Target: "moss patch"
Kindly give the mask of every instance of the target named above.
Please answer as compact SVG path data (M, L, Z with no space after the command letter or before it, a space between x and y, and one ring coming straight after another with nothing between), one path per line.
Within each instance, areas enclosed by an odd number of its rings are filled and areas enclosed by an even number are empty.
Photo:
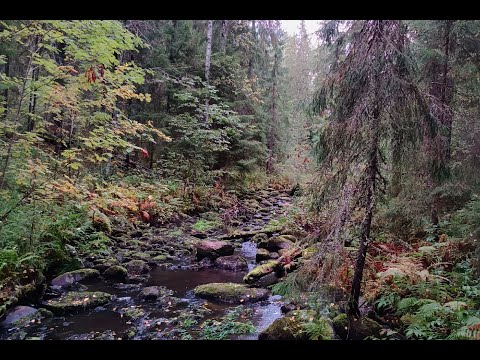
M202 298L228 303L242 303L253 302L263 300L268 298L268 290L259 288L249 288L243 284L227 283L211 283L198 286L194 289L195 295Z
M67 293L59 298L47 300L44 304L44 306L55 314L60 315L68 313L73 313L83 311L103 305L109 302L114 297L110 294L102 292L79 292L73 291Z

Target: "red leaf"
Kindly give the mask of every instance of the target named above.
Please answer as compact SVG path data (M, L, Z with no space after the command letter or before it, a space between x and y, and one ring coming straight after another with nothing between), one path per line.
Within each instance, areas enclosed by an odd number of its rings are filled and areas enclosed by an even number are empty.
M141 149L141 151L142 157L147 158L148 158L149 155L147 150L145 149Z

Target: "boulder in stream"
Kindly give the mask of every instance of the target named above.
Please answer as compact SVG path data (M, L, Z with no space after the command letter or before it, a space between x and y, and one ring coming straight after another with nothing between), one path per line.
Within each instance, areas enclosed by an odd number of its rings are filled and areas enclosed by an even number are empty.
M83 311L107 304L113 297L111 294L97 291L95 292L86 291L82 292L72 291L65 294L58 298L51 299L43 303L43 306L57 315L61 315L69 313L74 313Z
M258 247L266 249L270 251L278 251L283 249L287 249L292 247L296 238L290 235L281 235L277 236L274 236L267 239L262 240L258 243Z
M271 259L270 258L270 253L267 249L259 248L256 251L256 261L258 262Z
M280 269L281 268L281 264L276 260L270 260L265 263L258 266L253 269L243 278L244 282L248 284L252 284L259 280L261 278L271 273Z
M250 288L243 284L229 283L211 283L198 286L193 290L196 296L206 299L220 302L236 304L254 302L268 299L267 298L269 293L267 289L257 288Z
M165 287L161 286L150 286L142 289L141 294L142 298L145 300L150 301L155 300L160 297L169 296L173 294L173 292Z
M78 269L80 270L71 271L63 274L54 278L51 282L52 287L56 289L63 289L73 285L78 282L83 280L96 278L100 275L99 271L94 269Z
M102 276L107 280L114 282L126 282L128 278L128 274L127 269L122 266L118 265L115 265L111 266L103 272Z
M204 240L196 243L196 259L200 260L207 257L213 260L219 257L224 256L232 255L234 251L233 245L228 242L224 241L212 240Z
M127 271L129 275L139 275L148 273L150 270L150 268L145 261L137 259L135 259L123 264Z
M231 256L226 256L218 257L215 261L215 266L219 268L228 270L237 271L244 271L248 270L248 265L247 261L244 257L237 255L229 255Z

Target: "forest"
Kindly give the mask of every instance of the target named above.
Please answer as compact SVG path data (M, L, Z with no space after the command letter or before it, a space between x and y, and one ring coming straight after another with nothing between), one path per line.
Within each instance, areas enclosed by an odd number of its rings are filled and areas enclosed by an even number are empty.
M480 340L480 43L480 20L344 20L298 21L296 32L287 32L282 20L1 20L0 25L0 340Z

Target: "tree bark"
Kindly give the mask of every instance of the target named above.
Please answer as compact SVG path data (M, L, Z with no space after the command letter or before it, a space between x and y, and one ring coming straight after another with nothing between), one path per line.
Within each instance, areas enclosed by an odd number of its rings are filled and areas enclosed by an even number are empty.
M273 169L273 155L275 144L275 139L274 130L277 124L277 108L276 104L277 98L277 92L278 70L279 62L276 36L271 28L272 33L271 34L272 44L274 48L274 61L272 73L272 84L271 99L272 103L271 108L271 120L268 129L268 136L267 140L268 154L266 169L267 173L272 173Z
M372 219L375 206L375 199L376 183L379 165L378 160L379 143L380 135L380 106L381 102L380 95L380 77L383 53L378 41L382 41L380 36L383 30L383 26L382 21L378 21L378 33L376 41L376 60L380 66L377 67L374 74L375 88L374 92L375 100L372 115L372 120L371 129L372 135L368 157L368 166L366 170L366 191L365 214L361 227L360 245L357 256L351 290L349 305L349 316L360 317L359 300L365 262L369 244L371 240L370 236Z
M210 75L211 56L212 38L212 34L213 22L212 20L208 20L207 37L207 44L205 62L205 77L207 85L208 86L209 85ZM207 96L205 102L205 122L208 122L209 112L209 95L207 92Z
M5 120L7 118L8 108L8 101L9 91L7 86L4 90L4 95L3 93L5 105L5 110L3 116ZM6 62L4 66L4 72L8 79L9 75L10 63L10 59L8 55L6 58Z
M252 80L254 75L254 63L255 49L255 45L252 46L252 47L248 65L248 79ZM257 44L256 24L256 20L252 20L252 32L254 40L254 44Z
M222 20L221 27L220 46L220 51L221 53L225 53L226 49L227 33L228 24L228 20Z
M444 34L441 45L438 46L443 48L444 58L442 63L433 64L431 71L431 80L430 95L439 100L440 110L438 117L440 129L439 133L435 132L434 137L440 135L442 138L443 149L441 151L440 158L435 159L438 163L438 174L433 174L433 187L435 188L441 185L445 179L450 176L451 139L453 120L453 113L450 107L454 91L453 80L449 75L449 64L453 42L452 41L452 28L455 20L446 20ZM438 195L435 195L432 200L431 209L431 221L434 226L438 226L439 222L439 212L440 200ZM438 238L438 234L434 237ZM438 156L438 153L433 156Z

